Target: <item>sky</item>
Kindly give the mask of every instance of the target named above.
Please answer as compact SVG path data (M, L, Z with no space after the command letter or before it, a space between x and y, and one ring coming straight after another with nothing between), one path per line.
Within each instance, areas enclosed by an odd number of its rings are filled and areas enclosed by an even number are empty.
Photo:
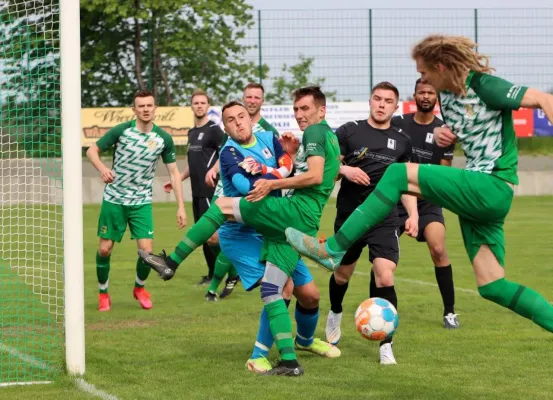
M249 60L269 66L269 78L262 82L270 91L274 77L289 75L282 72L283 64L292 65L297 63L300 55L314 58L310 80L324 79L323 90L335 92L337 101L366 101L372 84L387 80L397 85L403 100L413 93L413 83L418 77L409 53L414 43L430 33L442 33L468 36L478 41L480 52L491 56L491 65L496 68L496 74L517 84L535 87L541 90L553 90L553 2L546 0L463 0L461 8L458 3L426 0L388 0L379 3L361 0L277 0L246 0L262 14L254 13L256 24L246 32L245 43L255 47L246 54ZM372 10L369 24L369 9L372 5ZM261 31L258 25L261 15ZM475 16L474 7L479 10ZM258 47L261 42L261 55ZM526 8L520 9L522 3Z

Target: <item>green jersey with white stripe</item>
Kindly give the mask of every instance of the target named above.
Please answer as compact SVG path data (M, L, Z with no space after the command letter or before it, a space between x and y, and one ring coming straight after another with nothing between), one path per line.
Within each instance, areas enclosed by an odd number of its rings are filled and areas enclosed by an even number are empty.
M114 181L106 185L103 199L112 203L124 205L139 205L152 203L152 187L157 161L160 156L165 164L176 162L175 147L171 135L154 124L151 132L145 133L139 131L136 127L136 121L132 120L118 125L111 129L101 138L96 143L101 151L106 151L110 146L115 146L112 170L115 176Z
M517 168L518 156L512 111L519 108L527 88L515 85L498 77L487 74L471 71L466 80L466 86L467 94L459 96L447 91L441 92L439 96L442 116L445 122L457 137L466 157L466 169L493 175L513 184L518 184Z

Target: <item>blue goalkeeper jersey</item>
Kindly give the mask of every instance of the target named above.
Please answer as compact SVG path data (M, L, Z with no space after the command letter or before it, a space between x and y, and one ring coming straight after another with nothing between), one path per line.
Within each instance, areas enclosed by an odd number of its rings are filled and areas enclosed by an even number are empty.
M252 157L257 161L269 167L278 168L278 161L285 153L277 139L272 132L264 131L254 133L255 142L249 145L243 146L239 144L229 137L229 138L221 150L220 157L220 173L225 197L244 197L253 189L255 181L263 177L261 175L253 176L237 165L247 157ZM261 235L253 228L237 222L227 221L219 228L219 235L230 238L236 238L247 235ZM281 191L275 191L270 195L281 196Z

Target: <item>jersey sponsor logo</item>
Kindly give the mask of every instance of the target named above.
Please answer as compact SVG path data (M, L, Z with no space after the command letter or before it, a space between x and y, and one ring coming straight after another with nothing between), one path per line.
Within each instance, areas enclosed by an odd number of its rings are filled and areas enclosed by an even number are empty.
M432 144L433 142L433 138L434 136L432 132L428 132L426 136L426 143Z
M198 140L202 140L204 135L204 132L200 132L198 136Z
M422 158L429 159L431 159L434 152L426 150L414 147L413 146L412 150L414 154Z
M354 158L355 156L357 160L360 160L364 158L367 153L368 149L369 148L364 147L359 150L354 151L353 156L354 154Z
M262 151L262 153L265 158L265 159L269 159L273 156L272 155L269 149L268 148L264 148Z
M387 147L390 149L395 150L396 148L396 140L394 139L389 138L387 143Z

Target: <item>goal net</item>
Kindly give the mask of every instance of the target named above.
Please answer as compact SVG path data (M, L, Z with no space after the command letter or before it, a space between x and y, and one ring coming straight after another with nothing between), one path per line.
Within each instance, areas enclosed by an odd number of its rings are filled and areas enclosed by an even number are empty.
M64 220L61 120L60 65L60 0L0 0L0 283L0 385L36 383L52 381L64 367Z

